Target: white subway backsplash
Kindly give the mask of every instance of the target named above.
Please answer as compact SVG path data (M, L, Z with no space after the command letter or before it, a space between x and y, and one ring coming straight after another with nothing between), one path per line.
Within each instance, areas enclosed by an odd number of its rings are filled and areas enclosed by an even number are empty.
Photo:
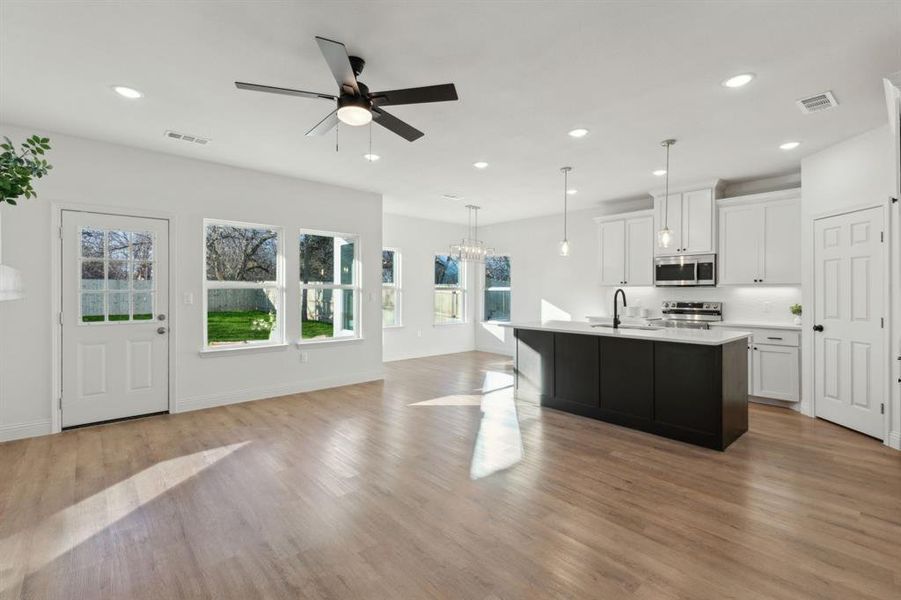
M727 321L737 321L787 324L792 322L793 316L789 310L789 306L801 302L801 286L725 286L721 287L675 287L669 288L647 287L625 287L628 304L650 309L652 316L660 317L660 304L665 300L688 301L717 301L723 303L723 318ZM598 315L611 315L615 288L602 288L602 299L599 303Z

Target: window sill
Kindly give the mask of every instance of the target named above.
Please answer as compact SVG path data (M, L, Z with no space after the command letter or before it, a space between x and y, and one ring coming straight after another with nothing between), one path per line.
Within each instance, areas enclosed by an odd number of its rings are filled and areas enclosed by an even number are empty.
M400 329L404 327L404 325L402 324L397 324L395 325L383 325L383 329Z
M483 324L500 325L508 324L512 321L508 319L506 320L485 320L481 321Z
M454 321L456 322L433 323L433 327L441 327L456 326L467 325L470 323L467 321Z
M302 348L321 345L341 344L346 343L359 342L365 340L361 335L356 337L336 338L324 339L320 340L300 341L294 342L294 345L299 348Z
M221 354L255 352L276 351L285 349L289 347L289 343L272 343L270 344L244 345L234 345L218 347L204 348L199 351L200 356L205 357Z

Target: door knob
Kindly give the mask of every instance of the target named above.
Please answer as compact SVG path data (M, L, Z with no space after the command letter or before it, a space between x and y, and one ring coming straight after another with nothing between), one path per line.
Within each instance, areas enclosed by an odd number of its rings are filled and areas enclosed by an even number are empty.
M819 324L817 324L813 326L813 331L817 332L821 332L825 330L824 329L823 325Z
M167 332L167 328L165 327L160 327L158 328L157 329L157 333L163 335L161 334L165 334Z

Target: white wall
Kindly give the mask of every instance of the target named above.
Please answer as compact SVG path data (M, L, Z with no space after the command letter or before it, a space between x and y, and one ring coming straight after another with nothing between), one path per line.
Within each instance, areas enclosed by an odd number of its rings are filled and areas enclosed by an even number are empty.
M446 253L452 241L459 240L465 234L465 226L388 214L383 216L383 235L385 247L395 248L401 255L401 282L402 326L384 329L384 360L389 361L424 356L469 351L474 349L474 335L473 322L477 314L476 296L473 286L475 273L471 268L467 273L467 323L435 325L433 316L434 253Z
M875 204L886 204L895 187L895 167L893 160L892 138L888 126L882 126L842 142L802 160L802 214L804 227L802 233L802 294L805 304L811 304L814 296L813 279L813 219L825 213ZM802 336L802 412L813 415L812 393L813 387L813 332L805 327ZM899 440L901 406L896 389L895 395L889 405L890 415L893 423L890 435ZM892 303L897 307L899 300L897 296L897 282L894 282ZM898 261L899 249L892 246L888 254ZM891 377L890 388L896 388L896 377ZM896 361L892 361L892 373L897 373ZM900 351L895 340L894 356ZM896 204L891 210L898 214ZM897 320L901 315L895 314Z
M523 321L552 318L583 320L590 315L612 315L613 295L616 288L600 286L599 278L599 242L597 225L592 219L597 216L651 207L649 200L608 205L602 209L575 212L570 215L568 236L572 245L571 256L564 258L559 256L557 246L562 235L562 216L544 217L487 226L482 236L501 252L511 255L512 321ZM724 316L726 320L771 323L790 323L792 319L787 307L801 300L800 288L796 286L775 287L765 286L751 287L732 286L709 288L680 288L626 287L628 304L648 308L658 317L661 302L665 299L680 300L708 300L724 302ZM509 331L490 324L479 323L476 332L476 347L481 350L513 354L513 345Z
M382 334L380 309L381 199L378 195L67 136L3 125L1 133L17 140L36 132L51 138L53 148L47 157L55 168L37 187L39 199L21 201L18 207L3 205L3 261L23 271L27 299L0 303L0 440L49 432L51 412L51 302L50 293L51 203L82 203L122 210L137 209L164 211L174 216L176 227L172 276L178 302L170 308L176 364L174 408L182 410L379 378L382 373ZM282 349L201 357L202 333L202 219L206 217L284 226L286 237L287 298L285 316L289 342L297 339L299 328L297 273L298 261L294 232L302 227L360 234L364 291L361 320L363 340L308 347L309 362L301 365L299 351L293 346ZM192 306L179 303L184 292L192 292L196 301Z

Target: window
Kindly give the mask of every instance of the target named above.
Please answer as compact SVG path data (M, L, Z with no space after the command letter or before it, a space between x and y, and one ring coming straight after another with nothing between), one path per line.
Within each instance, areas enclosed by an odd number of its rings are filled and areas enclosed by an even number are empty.
M485 258L484 303L484 321L510 321L511 286L510 261L509 256L493 256Z
M461 323L465 321L465 270L462 262L451 256L437 253L434 258L434 324Z
M204 331L204 348L233 346L270 345L284 342L283 318L280 313L284 296L284 278L281 255L281 230L275 227L205 220L205 259L204 312L206 316Z
M356 317L359 313L360 287L359 264L359 245L357 236L333 233L302 231L299 237L301 306L301 342L312 342L333 339L351 339L359 337L359 322Z
M149 232L142 232L83 228L80 233L81 239L80 264L81 278L80 311L82 323L145 321L153 318L155 290L154 279L154 235Z
M396 327L401 326L400 253L395 249L383 249L382 256L382 311L384 327Z

